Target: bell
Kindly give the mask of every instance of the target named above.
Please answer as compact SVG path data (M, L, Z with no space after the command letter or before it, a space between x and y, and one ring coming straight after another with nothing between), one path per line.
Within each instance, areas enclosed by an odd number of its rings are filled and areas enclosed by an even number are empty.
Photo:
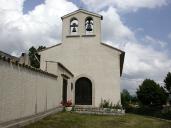
M92 24L91 20L88 20L86 24L87 24L86 32L87 31L92 31L92 27L93 23Z
M77 27L79 26L75 23L74 23L69 27L73 27L72 32L76 32L77 31L76 28Z
M92 31L92 29L91 24L88 23L86 30L88 31Z
M72 32L76 32L76 27L73 27Z

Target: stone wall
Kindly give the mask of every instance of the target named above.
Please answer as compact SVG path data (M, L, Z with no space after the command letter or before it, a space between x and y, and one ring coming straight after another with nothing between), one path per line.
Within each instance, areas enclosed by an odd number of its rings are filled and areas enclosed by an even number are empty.
M0 123L13 120L18 119L32 115L42 112L44 112L48 110L56 107L60 105L61 99L61 89L59 89L58 80L58 76L27 66L26 66L12 62L9 61L11 60L5 60L5 58L0 58Z

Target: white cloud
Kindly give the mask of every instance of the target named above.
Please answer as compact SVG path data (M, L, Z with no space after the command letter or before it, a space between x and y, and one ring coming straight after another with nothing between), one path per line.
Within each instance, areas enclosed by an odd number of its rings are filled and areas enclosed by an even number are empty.
M167 46L167 42L162 41L158 39L154 39L153 37L147 35L147 37L146 35L143 39L143 42L149 45L152 45L154 47L159 46L157 47L164 48Z
M23 5L23 4L25 0L11 0L13 1L9 0L1 0L0 9L7 10L12 10L10 11L14 10L12 11L17 11L21 12L23 8L22 9Z
M106 11L99 12L101 13L99 14L103 15L104 19L102 22L102 31L103 40L108 41L112 41L110 40L117 42L125 42L125 40L133 40L135 39L134 34L128 27L124 25L120 18L120 17L115 8L111 7Z
M124 68L122 80L122 88L127 88L131 93L135 92L137 88L144 79L149 78L154 80L160 84L163 85L163 82L164 78L169 70L170 70L171 65L171 61L168 56L164 51L160 51L156 50L152 47L150 45L146 45L144 46L142 42L127 42L124 47L121 48L126 52L125 57Z
M101 13L104 17L104 21L102 25L103 30L102 28L103 38L104 42L124 50L126 52L124 66L124 73L122 82L123 86L121 87L126 88L128 88L131 92L135 91L138 86L144 79L149 78L153 79L158 82L162 82L166 74L171 66L171 61L168 56L166 50L167 43L165 42L147 35L141 39L137 39L134 32L125 25L123 23L119 15L115 9L111 7L106 11L101 12Z
M58 0L58 2L55 0L46 0L44 4L39 5L32 11L25 15L23 13L23 6L24 0L1 0L0 11L0 42L0 50L3 50L9 53L12 53L16 48L18 52L19 53L15 52L15 54L19 54L22 51L27 49L32 45L36 46L41 45L48 45L55 44L60 41L61 33L61 21L60 17L68 13L77 9L77 6L76 6L72 3L65 0Z
M161 76L165 75L165 74L171 65L171 62L168 57L167 54L161 51L158 51L156 50L152 47L145 46L139 43L129 42L125 45L125 47L124 48L126 52L125 63L125 73L133 76L137 78L149 77L157 79L160 79L161 77Z
M171 39L171 33L169 33L168 36L169 39Z
M55 44L60 41L61 37L61 21L60 17L68 13L77 9L76 5L72 3L65 0L46 0L44 4L39 5L32 11L25 15L22 13L23 8L23 4L24 0L1 0L0 11L0 50L17 55L21 52L24 51L34 44L35 46L42 45L50 45ZM105 11L99 12L104 16L104 20L102 22L102 27L103 41L112 45L120 48L126 51L125 61L124 68L125 80L123 82L124 85L123 88L129 88L130 90L134 90L144 78L151 78L156 80L161 81L169 68L171 67L171 63L168 58L167 54L160 49L166 47L165 42L162 41L149 36L148 35L141 40L140 41L135 37L136 33L123 23L117 11L114 7L110 7ZM165 0L149 0L144 3L141 1L138 5L136 0L128 0L131 2L124 0L116 1L116 7L126 9L133 9L145 7L148 8L156 7L166 5ZM91 1L87 0L88 3L94 6L100 7L104 7L104 3L112 5L115 2L108 0L104 2L100 0L98 1ZM160 50L156 50L155 48L156 44ZM148 5L149 3L153 3L152 5ZM128 3L125 5L123 2Z
M95 9L96 11L105 8L103 7L108 7L109 5L121 10L130 11L130 10L135 11L138 9L143 8L150 8L150 9L163 6L168 4L168 0L104 0L106 1L102 0L82 0L82 2L92 9L94 10Z

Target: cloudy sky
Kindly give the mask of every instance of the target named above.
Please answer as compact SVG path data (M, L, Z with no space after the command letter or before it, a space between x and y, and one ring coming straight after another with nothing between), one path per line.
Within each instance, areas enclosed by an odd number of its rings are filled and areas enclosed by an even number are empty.
M79 0L10 0L0 0L0 50L4 51L13 55L20 55L21 52L26 52L31 45L37 46L41 45L50 46L61 42L61 21L60 17L79 8L83 8L103 15L104 19L102 22L102 38L103 42L107 43L123 50L126 52L123 76L122 77L122 88L126 88L133 94L136 90L136 89L143 79L148 78L153 79L162 85L164 77L165 77L168 71L171 71L171 1L169 0Z

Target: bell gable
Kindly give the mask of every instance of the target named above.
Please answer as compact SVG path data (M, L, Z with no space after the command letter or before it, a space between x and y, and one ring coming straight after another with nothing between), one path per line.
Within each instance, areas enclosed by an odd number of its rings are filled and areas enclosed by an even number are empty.
M84 9L80 9L78 10L73 12L66 15L62 17L61 16L62 22L62 42L66 42L72 38L76 39L77 40L84 38L85 41L87 37L88 38L92 38L99 41L100 43L101 37L101 24L102 16L98 14L83 10Z

